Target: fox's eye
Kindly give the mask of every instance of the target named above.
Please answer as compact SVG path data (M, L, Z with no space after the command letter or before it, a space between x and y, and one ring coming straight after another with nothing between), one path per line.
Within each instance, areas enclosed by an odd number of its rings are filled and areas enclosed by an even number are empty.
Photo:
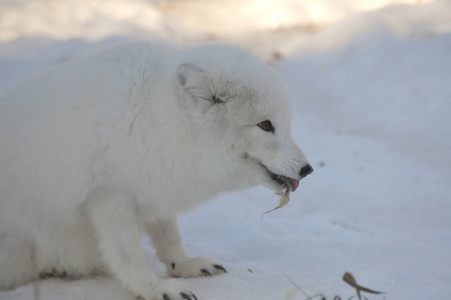
M264 121L256 125L259 127L263 130L267 132L271 132L274 133L274 128L271 122L272 121L267 120L265 121Z

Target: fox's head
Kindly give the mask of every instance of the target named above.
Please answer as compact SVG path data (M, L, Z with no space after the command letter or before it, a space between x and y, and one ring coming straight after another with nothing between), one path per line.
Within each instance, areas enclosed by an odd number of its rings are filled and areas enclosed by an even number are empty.
M180 103L199 127L207 128L209 135L217 136L216 142L234 157L230 168L235 171L237 177L252 178L249 183L256 184L261 184L277 191L287 188L294 192L298 186L299 180L308 175L313 171L304 154L294 142L291 136L291 113L289 97L278 77L269 67L259 60L245 51L234 48L219 46L209 46L202 50L196 49L195 55L186 62L179 65L177 71L177 85L179 93Z

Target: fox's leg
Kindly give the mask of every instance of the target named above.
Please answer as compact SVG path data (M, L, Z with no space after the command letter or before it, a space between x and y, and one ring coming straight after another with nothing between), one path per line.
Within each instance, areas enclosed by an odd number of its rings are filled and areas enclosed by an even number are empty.
M191 277L208 276L226 273L225 268L218 264L208 259L201 256L194 258L188 256L182 244L182 239L176 218L168 218L147 224L147 230L150 235L153 245L156 250L158 258L165 264L169 275L175 277Z
M98 246L102 257L110 272L117 278L124 288L133 294L141 297L147 300L172 300L195 299L195 296L183 285L177 281L170 279L159 279L147 266L144 253L141 242L141 234L132 198L128 195L122 194L110 194L90 202L88 206L89 214L97 235L99 242Z
M26 284L38 278L38 272L37 272L34 260L34 246L32 242L27 240L19 235L9 234L0 232L0 290L11 290L21 285Z

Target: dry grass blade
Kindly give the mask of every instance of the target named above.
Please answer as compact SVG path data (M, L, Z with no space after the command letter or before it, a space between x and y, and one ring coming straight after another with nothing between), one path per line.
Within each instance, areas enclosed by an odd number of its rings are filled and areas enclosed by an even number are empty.
M365 287L359 285L356 281L352 274L348 272L345 272L344 276L343 274L343 280L350 285L356 289L359 300L361 300L360 290L361 291L362 291L373 294L383 294L383 292L381 292L375 291Z
M360 291L362 291L373 294L385 294L384 292L380 292L372 290L368 288L360 286L356 281L352 274L348 272L346 272L343 276L343 280L350 285L356 289L359 300L362 300L362 296L360 295ZM313 296L309 296L306 292L304 292L298 284L287 275L283 272L279 270L279 271L292 285L296 287L296 289L302 293L306 298L305 300L313 300L319 298L322 300L327 300L326 296L324 294L320 293L317 294ZM339 300L343 299L339 296L338 295L334 296L333 300ZM352 296L348 299L350 300L356 297L357 296ZM367 299L369 298L363 297L363 299ZM385 300L385 295L384 298Z

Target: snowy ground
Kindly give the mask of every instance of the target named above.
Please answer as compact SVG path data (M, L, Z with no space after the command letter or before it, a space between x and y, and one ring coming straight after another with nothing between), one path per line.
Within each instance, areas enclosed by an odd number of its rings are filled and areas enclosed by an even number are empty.
M293 98L293 135L315 168L315 172L301 182L299 190L293 195L289 206L260 218L261 214L277 204L279 198L264 188L224 195L202 208L182 217L180 222L188 251L193 255L203 254L225 265L229 272L221 277L182 280L201 299L282 299L303 300L308 298L290 282L287 276L309 295L323 293L331 300L336 294L347 300L355 292L340 277L349 270L361 285L386 292L386 295L367 295L369 299L451 299L451 3L447 1L361 1L357 0L335 1L310 0L258 1L254 0L217 2L204 0L178 1L113 1L0 0L0 94L47 66L120 42L137 38L156 43L174 43L182 46L214 42L225 42L245 47L272 63L287 83ZM134 299L110 279L95 278L70 282L50 279L34 285L41 299ZM29 285L10 292L0 293L0 300L33 299L33 286ZM143 239L149 263L159 275L164 276L163 266L156 261L152 247Z

